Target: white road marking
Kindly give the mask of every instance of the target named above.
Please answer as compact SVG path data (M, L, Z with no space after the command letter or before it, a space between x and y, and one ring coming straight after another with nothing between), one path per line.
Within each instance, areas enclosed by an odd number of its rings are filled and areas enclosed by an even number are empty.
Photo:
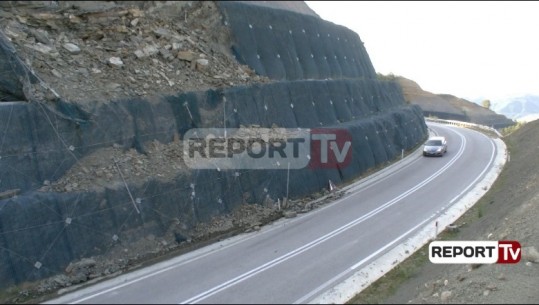
M412 188L398 196L366 214L317 239L306 244L275 259L260 266L244 273L230 280L218 285L180 303L185 304L196 303L206 299L222 291L246 280L258 274L283 262L300 254L337 235L344 232L370 218L385 210L416 191L443 173L460 158L463 153L466 146L466 139L461 133L454 131L462 139L462 145L456 155L446 164L436 172Z
M453 203L465 193L473 186L476 184L476 183L484 174L489 168L495 157L496 151L496 149L493 141L491 140L490 142L493 149L492 148L492 153L487 167L472 181L469 186L451 200L450 203L451 204Z
M352 266L326 282L315 289L306 295L294 302L294 304L302 304L312 297L316 295L341 278L348 273L356 269L370 260L374 257L383 252L420 227L432 219L435 215L431 216L398 237L392 241L376 251Z
M422 222L405 233L401 235L383 247L368 256L348 269L345 270L336 276L329 280L324 283L301 298L295 301L294 304L302 304L313 297L321 292L343 277L347 274L354 270L358 267L364 264L374 257L381 253L418 228L440 214L444 211L448 209L454 202L456 200L465 193L473 186L474 186L479 179L490 167L492 165L496 150L495 146L493 141L491 139L492 151L491 158L483 170L472 182L465 190L460 193L455 197L445 206L439 209L438 211ZM455 131L450 129L448 130Z
M455 131L461 139L463 143L458 152L447 164L435 173L411 189L365 215L321 237L263 265L244 273L239 276L213 288L199 294L181 303L192 303L199 302L225 289L235 285L255 275L298 255L331 238L374 216L384 210L388 208L417 190L447 170L462 154L466 145L466 140L462 134ZM161 273L165 272L177 267L191 262L215 252L211 251L201 256L193 258L146 275L99 292L80 299L73 302L74 304L83 302L103 294L111 292ZM222 249L227 248L251 238L247 238L221 248ZM380 179L380 181L384 180L388 177ZM274 230L270 229L268 232Z

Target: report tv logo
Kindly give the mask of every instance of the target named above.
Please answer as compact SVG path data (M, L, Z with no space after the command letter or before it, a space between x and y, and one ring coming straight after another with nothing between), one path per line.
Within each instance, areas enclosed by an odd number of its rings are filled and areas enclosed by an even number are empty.
M351 143L352 139L350 133L345 129L317 128L315 129L310 129L311 143L311 160L308 167L315 169L318 168L344 168L350 164L352 157Z
M183 138L183 159L188 167L194 169L299 169L307 167L312 169L329 168L344 168L350 164L352 157L352 137L346 129L330 128L303 129L299 128L294 129L286 128L260 128L231 128L227 129L221 128L192 129L187 131Z
M434 241L429 244L429 260L435 264L491 264L495 263L500 264L515 264L519 262L521 258L521 244L517 241Z

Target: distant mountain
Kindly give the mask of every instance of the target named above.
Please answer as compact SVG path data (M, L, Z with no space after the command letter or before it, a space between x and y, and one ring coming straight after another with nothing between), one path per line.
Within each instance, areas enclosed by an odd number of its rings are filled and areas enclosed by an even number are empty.
M396 76L392 78L397 81L401 86L406 100L413 104L419 105L422 109L425 116L434 116L443 119L452 119L475 123L492 127L498 129L516 124L514 121L489 109L485 108L470 101L448 94L435 94L423 90L416 82L400 76Z
M516 120L523 121L528 121L531 119L537 119L539 116L539 96L535 95L524 95L526 96L515 97L503 99L491 100L491 109L495 111L500 114L502 114L509 118Z
M528 114L528 115L521 117L517 118L516 120L519 122L529 122L537 120L539 120L539 114Z

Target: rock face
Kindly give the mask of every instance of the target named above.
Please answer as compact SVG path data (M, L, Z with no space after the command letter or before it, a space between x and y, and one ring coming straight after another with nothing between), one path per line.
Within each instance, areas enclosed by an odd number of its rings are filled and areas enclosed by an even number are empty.
M228 49L229 31L221 22L221 16L214 2L191 2L179 1L175 3L143 2L139 3L96 1L91 4L80 4L70 1L60 1L56 7L44 2L36 2L31 5L19 3L4 7L1 23L3 30L0 34L0 73L13 77L0 81L0 101L37 100L47 96L47 91L40 86L33 86L20 80L27 72L21 71L11 63L10 53L26 59L24 65L50 86L64 100L86 107L91 103L129 97L145 97L156 95L199 90L259 82L268 82L267 78L253 74L247 66L241 65L235 60ZM193 59L206 58L206 69L198 69L181 59L181 53L190 53ZM103 90L111 80L120 85L116 90ZM226 81L212 76L227 74ZM22 86L30 87L23 93Z
M427 131L420 107L406 104L398 83L378 80L367 53L356 33L308 14L284 11L247 3L161 2L143 2L132 7L121 7L115 2L84 2L44 13L8 16L6 29L12 37L4 39L4 68L15 69L29 80L9 79L3 89L29 102L0 103L0 128L2 136L0 192L19 189L18 195L0 200L0 229L13 232L0 238L0 247L11 252L0 255L0 287L63 273L72 261L82 258L104 256L114 260L132 253L126 246L141 243L136 260L190 241L197 228L244 207L265 205L263 210L250 210L239 218L220 221L221 231L228 232L234 228L255 230L276 211L283 215L279 200L288 195L287 216L312 209L312 205L290 203L297 199L327 189L329 180L336 185L348 181L418 145L426 138ZM287 171L279 164L273 169L263 171L224 169L190 170L183 160L183 136L192 128L250 127L309 129L334 128L350 135L352 161L343 168L304 168L290 171L288 187ZM80 267L81 271L70 274L77 282L103 273ZM43 28L48 34L42 31L29 38L28 27ZM223 24L233 39L222 39ZM210 225L205 231L207 237L219 230ZM57 278L57 282L67 285L65 278ZM33 69L27 67L30 58Z

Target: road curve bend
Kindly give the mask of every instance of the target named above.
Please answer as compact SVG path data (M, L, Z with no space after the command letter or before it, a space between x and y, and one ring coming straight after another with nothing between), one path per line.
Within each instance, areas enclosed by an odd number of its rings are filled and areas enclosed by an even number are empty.
M494 159L498 149L493 140L481 133L465 128L429 123L430 128L434 133L447 137L449 151L442 157L422 157L420 150L381 176L368 178L346 188L345 195L338 200L321 208L291 219L283 219L264 227L260 231L237 236L177 257L62 296L46 303L258 303L305 303L314 302L357 271L368 265L417 232L437 215L449 208L485 177L487 171L493 167Z

